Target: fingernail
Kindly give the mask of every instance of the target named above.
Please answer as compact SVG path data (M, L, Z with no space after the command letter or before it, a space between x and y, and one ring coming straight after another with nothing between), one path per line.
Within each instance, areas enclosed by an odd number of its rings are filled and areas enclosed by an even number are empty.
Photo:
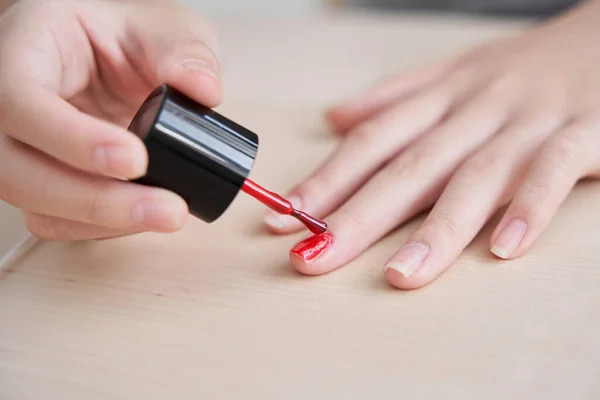
M421 242L416 242L414 243L410 243L406 245L396 254L394 258L385 265L384 270L393 269L397 271L406 278L410 277L412 275L420 268L430 251L430 247L426 244Z
M285 227L288 222L294 221L288 216L279 214L273 211L268 211L264 218L264 223L269 226L276 229L281 229ZM297 209L301 209L302 207L301 201L299 197L295 196L290 196L287 200L291 203L293 207Z
M186 70L194 70L202 72L207 73L216 78L220 75L213 65L205 61L197 59L185 59L181 64L182 68Z
M95 166L101 171L117 177L133 177L142 176L146 171L146 164L144 156L129 147L119 146L101 146L96 148L93 155Z
M291 250L291 252L301 257L305 262L313 261L333 244L333 234L326 232L321 234L315 235L307 238L295 245Z
M519 245L524 237L527 230L527 224L522 218L514 218L508 222L497 238L491 250L491 252L500 258L505 259L509 258Z
M176 207L160 202L147 201L136 205L132 213L132 218L134 223L154 229L165 230L176 230L180 228L182 224L182 219L180 210Z

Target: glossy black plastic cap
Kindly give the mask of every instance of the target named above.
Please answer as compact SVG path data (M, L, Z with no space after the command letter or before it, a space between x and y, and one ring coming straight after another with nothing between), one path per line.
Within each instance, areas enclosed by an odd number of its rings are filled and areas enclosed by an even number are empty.
M227 209L236 196L252 168L258 148L258 136L250 131L208 108L201 105L167 85L155 89L140 108L128 129L144 140L149 156L149 165L147 175L135 182L150 186L164 188L179 194L188 204L191 214L206 222L213 222Z

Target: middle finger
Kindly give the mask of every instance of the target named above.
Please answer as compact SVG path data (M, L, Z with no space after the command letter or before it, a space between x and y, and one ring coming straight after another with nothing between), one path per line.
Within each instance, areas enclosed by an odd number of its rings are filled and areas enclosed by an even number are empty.
M437 124L453 105L460 102L460 97L465 95L463 88L468 79L472 79L471 70L462 72L445 80L440 85L388 109L380 115L364 123L348 135L334 154L304 182L292 191L288 197L296 207L301 208L318 217L322 217L329 214L352 194L386 162L405 147L417 137ZM265 216L265 223L276 232L291 232L299 229L300 225L293 220L271 212Z
M144 230L138 229L117 229L98 226L34 213L24 212L26 225L29 231L37 237L41 239L52 241L75 241L116 238L142 232Z
M511 111L509 105L498 105L497 97L488 92L474 97L444 123L407 149L378 173L360 190L338 210L328 218L328 223L335 236L335 241L329 250L318 259L304 260L300 257L292 256L292 264L302 272L313 274L328 272L352 260L373 243L406 219L433 203L442 190L450 175L467 156L502 127Z
M128 182L90 175L67 166L36 150L6 137L0 137L0 198L22 209L45 215L101 226L118 229L141 228L157 231L171 231L179 229L183 224L188 212L186 202L175 194L165 190L138 185Z

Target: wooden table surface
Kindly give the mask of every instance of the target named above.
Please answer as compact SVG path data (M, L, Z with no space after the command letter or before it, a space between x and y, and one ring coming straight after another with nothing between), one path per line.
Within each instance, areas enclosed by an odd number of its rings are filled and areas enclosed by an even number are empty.
M407 224L342 269L321 277L305 277L294 272L288 264L287 250L302 234L273 238L262 229L263 206L241 195L223 218L211 225L192 220L181 233L169 235L148 234L111 241L76 243L41 243L0 278L0 399L360 399L371 398L554 399L600 399L600 183L578 185L540 241L528 255L514 262L501 262L489 256L487 229L440 279L422 290L406 292L391 289L382 278L382 264L420 222ZM276 190L285 190L315 167L336 145L335 139L325 134L319 112L329 102L360 89L383 74L441 56L520 27L516 23L429 17L344 15L301 20L237 20L232 18L221 21L228 51L226 70L227 97L220 111L261 134L261 148L252 178ZM16 211L4 205L0 209L0 252L5 250L25 232ZM318 148L313 159L302 154L309 146Z

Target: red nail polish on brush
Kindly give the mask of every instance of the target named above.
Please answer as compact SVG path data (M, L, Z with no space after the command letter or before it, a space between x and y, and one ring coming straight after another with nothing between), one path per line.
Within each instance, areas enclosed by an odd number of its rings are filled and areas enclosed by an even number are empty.
M261 187L252 181L247 179L242 186L242 190L280 214L289 215L295 218L305 225L312 233L317 234L325 232L327 229L327 224L305 213L294 208L290 202L279 195L269 191Z
M187 203L191 214L208 223L213 222L223 214L241 190L250 195L276 212L294 217L304 224L313 233L326 232L327 224L299 210L294 209L290 202L280 196L261 187L247 178L253 166L258 148L258 136L254 133L208 108L203 106L167 85L163 85L153 91L140 108L129 126L129 130L142 139L148 152L149 162L147 174L134 182L150 186L160 187L179 194Z
M308 262L314 260L330 247L333 243L333 235L328 232L318 234L307 238L304 240L298 243L295 247L291 249L291 252L301 257L303 260Z

